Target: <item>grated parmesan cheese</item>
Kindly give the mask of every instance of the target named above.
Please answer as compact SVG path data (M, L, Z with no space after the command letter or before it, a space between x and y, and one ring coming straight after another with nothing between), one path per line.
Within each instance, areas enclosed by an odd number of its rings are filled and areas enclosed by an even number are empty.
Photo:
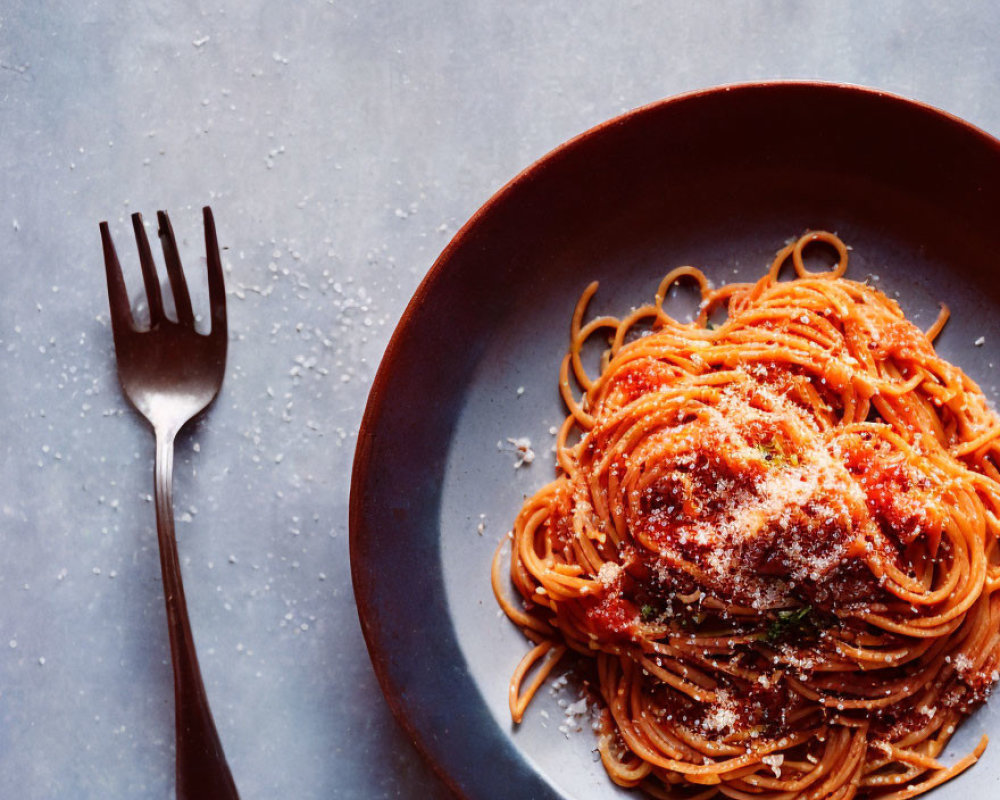
M784 760L784 754L772 754L764 756L761 760L764 764L770 767L776 779L780 779L781 773L781 766Z

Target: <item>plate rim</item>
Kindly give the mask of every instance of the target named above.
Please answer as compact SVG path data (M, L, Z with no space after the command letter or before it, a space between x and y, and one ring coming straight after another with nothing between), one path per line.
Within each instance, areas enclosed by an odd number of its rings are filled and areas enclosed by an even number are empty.
M454 254L461 250L483 219L524 185L544 176L546 171L590 140L640 117L657 113L666 108L730 93L744 93L798 90L826 92L869 98L897 105L958 129L966 135L979 139L1000 157L1000 139L958 115L930 103L895 92L857 83L816 79L787 79L783 78L729 82L686 91L649 102L607 119L571 137L522 168L488 197L450 239L421 280L406 305L386 345L370 387L358 432L351 472L348 509L349 552L352 587L360 625L372 666L381 691L393 715L424 761L456 797L467 798L453 776L435 756L425 741L425 734L407 714L399 692L392 679L376 626L372 623L373 611L368 589L373 582L360 565L359 542L368 533L364 519L365 495L363 489L373 464L373 432L387 402L386 389L404 342L421 307L446 275Z

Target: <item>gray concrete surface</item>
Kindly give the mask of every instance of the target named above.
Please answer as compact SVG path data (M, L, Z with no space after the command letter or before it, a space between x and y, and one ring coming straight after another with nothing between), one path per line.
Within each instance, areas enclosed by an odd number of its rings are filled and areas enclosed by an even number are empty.
M1000 134L1000 7L974 2L590 2L267 2L251 0L158 4L9 0L0 9L0 414L4 421L0 488L0 798L167 798L173 796L172 689L154 530L151 437L119 393L115 375L97 223L109 219L135 291L140 289L128 215L170 210L188 268L203 263L199 208L214 207L227 270L232 338L227 382L214 408L179 442L175 490L180 546L202 668L237 783L245 798L424 798L446 795L392 718L375 682L358 623L349 580L347 502L353 444L371 379L394 324L421 277L458 227L505 181L560 142L625 110L689 89L763 78L814 78L872 85L938 106Z

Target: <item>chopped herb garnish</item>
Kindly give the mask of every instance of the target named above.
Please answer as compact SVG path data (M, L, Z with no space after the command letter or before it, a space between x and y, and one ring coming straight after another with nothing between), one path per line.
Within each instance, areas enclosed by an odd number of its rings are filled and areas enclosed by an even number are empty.
M812 606L808 605L797 609L782 610L778 612L777 618L772 621L768 629L766 637L768 641L775 641L795 629L800 628L807 623L807 619L812 611Z
M689 605L678 608L671 603L660 598L644 595L641 599L646 601L635 600L638 610L638 616L641 621L666 624L673 628L688 631L695 630L710 617L698 607Z
M780 443L774 439L770 441L757 443L753 447L762 459L770 464L783 467L792 466L798 466L799 462L798 455L795 453L786 454Z
M754 449L766 460L772 460L778 452L777 446L773 440L769 442L761 442L754 445Z

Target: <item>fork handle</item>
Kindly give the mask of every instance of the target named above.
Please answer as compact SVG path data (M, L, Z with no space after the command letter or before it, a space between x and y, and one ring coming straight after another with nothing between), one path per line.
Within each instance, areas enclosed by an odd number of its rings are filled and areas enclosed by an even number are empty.
M226 760L210 709L199 667L186 606L175 536L172 502L172 479L175 430L156 429L155 484L155 500L159 548L174 678L176 745L176 795L179 800L238 800L238 794Z

